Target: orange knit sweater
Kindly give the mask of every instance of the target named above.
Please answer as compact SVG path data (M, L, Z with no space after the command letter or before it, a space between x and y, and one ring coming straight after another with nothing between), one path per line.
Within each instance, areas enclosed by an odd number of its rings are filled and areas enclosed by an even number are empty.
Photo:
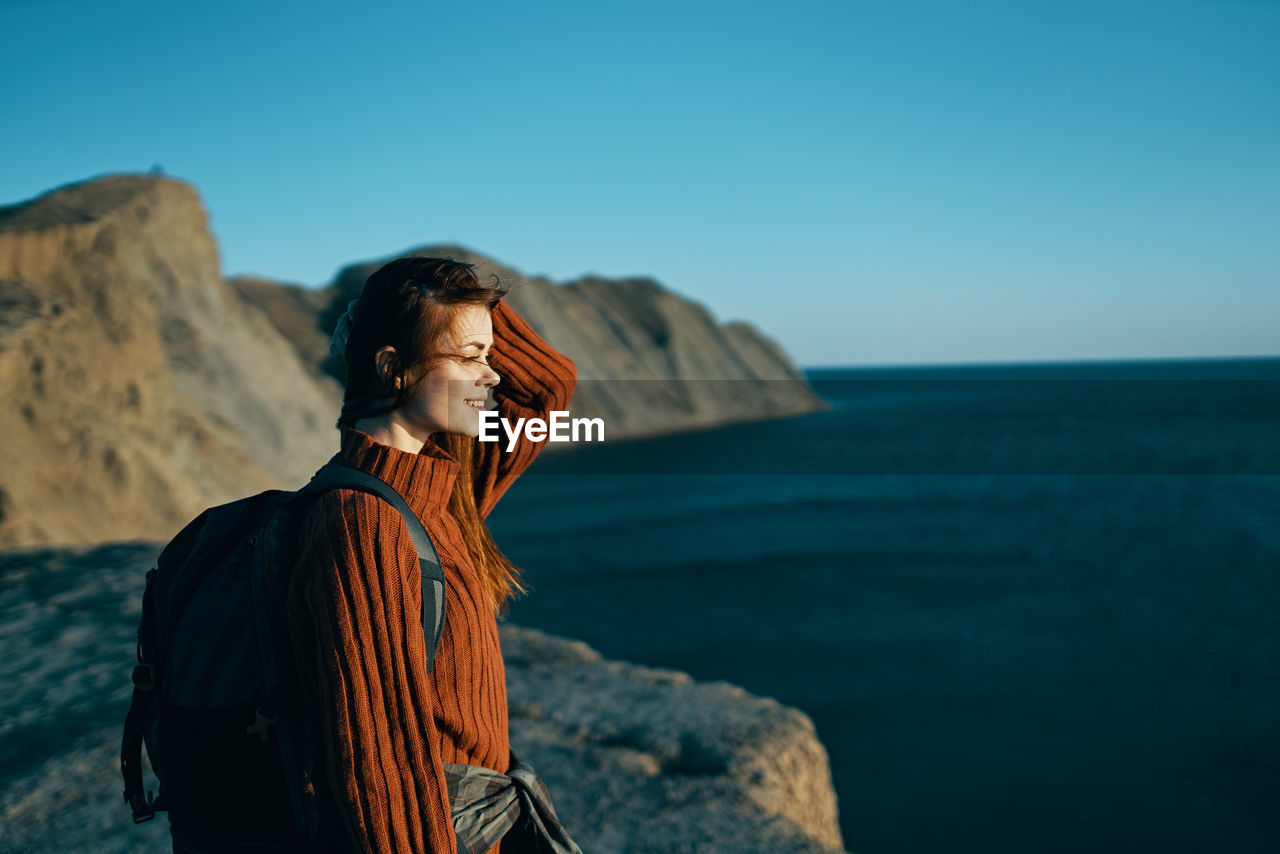
M505 773L511 765L505 675L494 613L455 520L445 508L460 464L430 441L416 456L375 442L367 434L348 428L342 430L341 455L351 465L380 477L399 490L426 527L436 547L447 582L446 621L431 673L427 671L418 562L404 520L391 506L368 494L341 489L314 500L300 527L300 556L289 590L289 616L298 663L320 731L329 789L350 834L363 850L382 852L454 852L456 847L442 762L480 765ZM566 409L577 377L574 364L543 341L504 301L492 313L495 342L491 365L503 379L493 393L503 418L544 417L549 410ZM487 516L502 494L540 451L540 444L523 440L509 453L504 442L476 444L476 499L482 516Z

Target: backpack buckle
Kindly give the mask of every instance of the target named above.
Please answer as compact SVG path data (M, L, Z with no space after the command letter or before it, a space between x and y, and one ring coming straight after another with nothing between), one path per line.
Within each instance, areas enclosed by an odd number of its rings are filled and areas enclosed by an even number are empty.
M149 691L153 689L155 684L155 670L153 665L149 664L139 664L133 669L131 677L134 687L140 690Z
M256 721L246 729L246 734L253 735L258 735L265 744L269 739L269 727L276 722L278 716L267 717L260 707L255 711Z
M134 823L139 824L154 819L156 811L154 794L148 791L145 796L141 793L134 794L130 801Z

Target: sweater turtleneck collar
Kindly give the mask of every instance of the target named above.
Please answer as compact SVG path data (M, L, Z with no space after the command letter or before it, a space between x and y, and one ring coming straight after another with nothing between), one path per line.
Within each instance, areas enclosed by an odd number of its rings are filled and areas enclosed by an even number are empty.
M353 466L381 478L401 493L411 508L421 517L441 512L447 505L461 464L432 441L427 442L420 453L414 454L379 443L366 433L350 427L342 427L340 456Z

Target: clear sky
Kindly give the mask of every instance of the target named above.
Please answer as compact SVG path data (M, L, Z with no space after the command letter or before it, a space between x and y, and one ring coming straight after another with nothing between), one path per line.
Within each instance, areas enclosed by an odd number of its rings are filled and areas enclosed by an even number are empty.
M11 203L101 172L163 170L200 188L221 248L224 271L322 285L343 265L434 242L459 242L527 273L565 280L590 272L610 276L647 275L707 305L721 319L746 319L775 336L801 364L873 364L1280 354L1280 0L942 0L547 2L352 3L0 0L0 202Z

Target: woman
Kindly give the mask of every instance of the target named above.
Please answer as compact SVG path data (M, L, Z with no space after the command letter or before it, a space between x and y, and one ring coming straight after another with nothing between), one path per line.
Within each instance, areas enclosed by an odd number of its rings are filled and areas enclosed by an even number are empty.
M446 579L446 620L432 668L426 660L419 567L405 520L389 503L363 492L336 489L313 501L299 528L300 559L290 579L289 610L294 649L314 726L318 801L359 851L459 851L449 790L464 770L486 776L488 783L518 769L509 745L505 677L495 615L522 588L517 570L495 546L483 522L502 494L537 455L540 445L526 441L507 452L504 443L477 442L481 412L493 401L505 419L540 417L567 406L577 378L574 363L551 348L502 300L504 289L479 283L470 264L431 258L400 258L374 272L340 324L334 343L347 363L348 381L340 420L342 460L386 481L401 493L433 539ZM554 834L559 830L552 814L541 817ZM520 850L512 833L503 849ZM518 833L537 821L524 815ZM489 838L479 850L499 851ZM577 850L565 835L566 851Z

